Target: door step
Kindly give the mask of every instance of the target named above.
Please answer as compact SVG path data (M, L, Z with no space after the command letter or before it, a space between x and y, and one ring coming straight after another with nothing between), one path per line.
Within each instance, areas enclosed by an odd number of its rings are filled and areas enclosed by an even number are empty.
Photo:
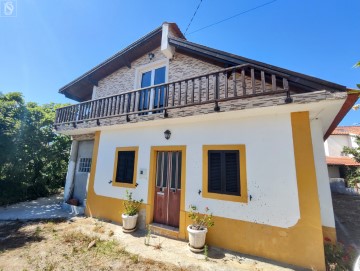
M155 223L153 223L149 225L149 230L150 228L151 232L157 235L168 237L174 239L179 239L179 228L177 228L161 224Z

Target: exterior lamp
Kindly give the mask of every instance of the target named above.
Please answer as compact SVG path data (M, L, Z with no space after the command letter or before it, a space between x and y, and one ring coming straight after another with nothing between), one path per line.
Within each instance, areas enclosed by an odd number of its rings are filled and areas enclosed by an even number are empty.
M154 58L154 54L153 53L149 53L148 56L150 61Z
M165 139L169 140L171 135L171 131L170 130L166 130L164 133L165 137Z

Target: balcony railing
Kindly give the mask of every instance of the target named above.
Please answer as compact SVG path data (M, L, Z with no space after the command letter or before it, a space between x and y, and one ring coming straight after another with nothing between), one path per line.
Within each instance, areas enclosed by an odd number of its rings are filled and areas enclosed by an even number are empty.
M166 118L168 115L167 110L171 109L187 107L208 104L214 104L214 111L220 111L219 103L232 100L283 93L286 94L285 103L292 102L289 91L287 75L250 64L244 64L211 73L168 83L161 84L125 92L119 94L85 102L57 109L55 123L55 128L61 124L73 124L76 128L76 124L85 121L97 120L97 124L100 125L100 119L125 116L127 121L130 121L130 116L135 116L162 113Z

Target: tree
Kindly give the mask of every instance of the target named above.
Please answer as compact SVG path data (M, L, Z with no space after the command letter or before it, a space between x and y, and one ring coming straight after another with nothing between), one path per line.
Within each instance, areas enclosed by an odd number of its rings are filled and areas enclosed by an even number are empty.
M355 110L358 110L360 108L360 104L357 104L353 106L354 111ZM355 68L359 68L360 66L360 61L358 62L354 65ZM357 84L357 86L360 90L360 84Z
M360 167L352 166L347 166L345 169L345 173L347 181L349 186L355 186L356 183L360 183ZM360 138L358 135L356 138L356 142L358 146L359 147L344 147L343 152L346 154L351 155L354 160L359 163L360 163Z
M55 116L55 109L63 105L51 103L44 105L39 105L33 102L25 103L21 93L0 94L0 205L49 195L54 192L64 184L70 146L70 141L69 137L62 135L57 135L53 129L53 124Z

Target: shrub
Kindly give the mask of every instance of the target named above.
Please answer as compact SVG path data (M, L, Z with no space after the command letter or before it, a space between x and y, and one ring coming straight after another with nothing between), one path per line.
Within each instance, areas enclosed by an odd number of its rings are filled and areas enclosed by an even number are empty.
M129 192L127 189L126 191L126 199L124 202L125 214L131 216L133 216L137 214L139 210L141 203L142 205L143 199L139 200L134 200L132 197L132 192Z
M195 230L202 230L206 228L210 228L210 227L214 226L213 217L211 212L209 215L209 208L206 207L205 210L205 214L200 214L198 211L197 207L193 205L190 205L189 209L190 207L189 215L188 215L192 220L191 228Z
M339 271L352 270L356 259L356 253L355 249L351 246L345 246L342 242L338 242L334 244L329 243L325 245L325 254L327 270L332 271Z

